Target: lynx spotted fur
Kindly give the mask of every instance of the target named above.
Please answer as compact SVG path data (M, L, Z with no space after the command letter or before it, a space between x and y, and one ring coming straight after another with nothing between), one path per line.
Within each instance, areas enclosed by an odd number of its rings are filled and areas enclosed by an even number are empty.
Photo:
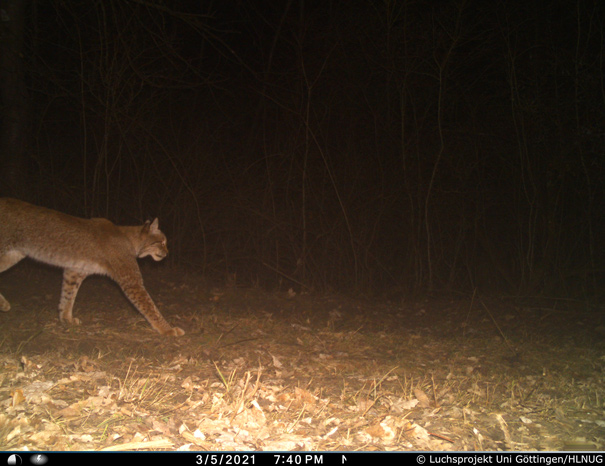
M83 219L9 198L0 198L0 272L5 271L26 257L64 269L61 295L59 305L59 317L62 322L80 324L79 320L72 316L73 305L82 281L90 274L101 274L109 276L120 286L126 296L157 332L163 335L180 336L185 333L182 329L172 326L164 319L144 287L137 259L150 256L157 261L162 260L168 253L166 236L158 229L158 219L140 226L117 226L104 218ZM8 302L0 293L0 311L11 310Z

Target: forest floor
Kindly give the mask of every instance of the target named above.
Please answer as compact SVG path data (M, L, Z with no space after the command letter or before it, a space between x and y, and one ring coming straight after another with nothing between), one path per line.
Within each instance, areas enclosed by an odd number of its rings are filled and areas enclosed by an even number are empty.
M142 269L148 290L169 322L188 332L182 338L163 337L154 332L109 279L92 276L85 281L76 300L74 315L83 321L81 326L65 328L58 321L57 309L61 283L61 271L27 261L0 275L0 290L14 308L0 317L0 450L127 450L284 451L289 450L354 451L430 450L435 451L548 451L605 449L605 311L577 301L429 298L417 301L361 299L262 290L236 286L210 287L199 277L159 266Z

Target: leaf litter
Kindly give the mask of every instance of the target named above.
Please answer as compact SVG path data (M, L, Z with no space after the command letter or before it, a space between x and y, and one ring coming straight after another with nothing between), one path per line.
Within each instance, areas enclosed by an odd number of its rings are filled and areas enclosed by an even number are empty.
M163 338L153 332L108 279L87 279L75 307L84 324L67 329L60 325L52 305L59 301L60 277L53 271L30 266L3 273L3 292L14 304L12 312L0 314L0 449L5 450L35 450L326 451L380 451L425 450L438 451L603 450L605 446L605 344L602 333L605 317L575 302L565 308L503 299L486 300L477 305L473 300L433 298L412 302L297 294L292 290L271 293L252 288L227 287L219 292L204 285L199 277L181 275L172 282L155 271L145 271L148 288L169 321L188 330L182 338Z

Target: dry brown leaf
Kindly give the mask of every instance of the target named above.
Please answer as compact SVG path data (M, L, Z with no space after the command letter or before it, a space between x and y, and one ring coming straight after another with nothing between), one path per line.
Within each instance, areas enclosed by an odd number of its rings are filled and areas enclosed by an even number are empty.
M21 389L16 389L12 391L11 392L11 403L12 407L15 407L21 404L25 401L25 398Z
M81 407L79 404L80 403L76 403L72 405L62 409L55 413L55 416L58 417L71 418L76 417L80 415Z
M314 395L308 391L308 390L297 387L295 387L295 393L297 400L309 405L312 405L316 403L316 399Z
M375 424L375 425L368 427L365 431L367 434L374 438L381 438L385 437L386 433L385 429L379 424Z
M418 388L414 388L414 393L419 402L420 407L427 408L431 406L431 404L428 396L422 390Z
M204 439L195 437L191 432L187 431L182 431L181 435L186 441L200 446L205 446L206 443Z

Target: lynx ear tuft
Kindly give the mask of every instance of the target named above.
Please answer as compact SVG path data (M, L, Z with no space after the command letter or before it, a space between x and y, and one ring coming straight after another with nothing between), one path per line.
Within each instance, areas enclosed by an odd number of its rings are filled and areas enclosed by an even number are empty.
M152 223L151 222L150 229L151 233L154 233L159 230L159 223L158 218L155 218ZM148 221L147 223L149 223Z

